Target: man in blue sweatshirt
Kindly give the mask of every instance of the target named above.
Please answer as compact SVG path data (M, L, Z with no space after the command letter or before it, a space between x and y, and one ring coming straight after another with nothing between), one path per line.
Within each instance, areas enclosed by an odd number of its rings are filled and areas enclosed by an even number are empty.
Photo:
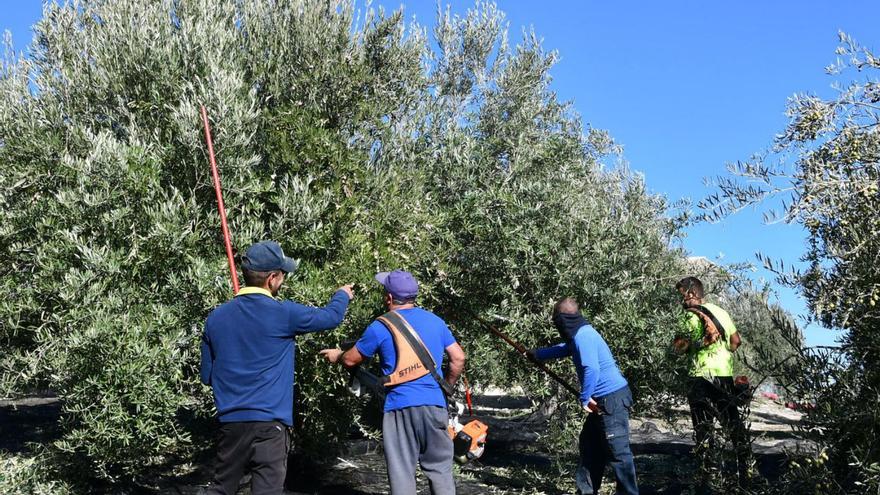
M555 346L528 351L529 357L538 361L554 359L570 356L575 366L581 386L580 402L587 415L579 440L580 461L575 476L578 493L583 495L599 493L605 467L609 462L616 477L618 494L637 495L638 491L634 461L629 442L629 410L633 401L627 382L620 372L607 344L599 333L586 322L579 310L578 303L572 298L564 298L554 306L553 323L565 341Z
M324 308L309 307L292 301L274 299L287 275L297 268L296 262L285 256L280 246L274 241L263 241L250 246L242 260L242 272L246 284L232 300L214 309L207 318L201 346L201 382L212 387L221 428L213 481L206 493L233 495L246 471L251 473L251 491L254 495L281 494L285 477L288 447L287 427L293 425L293 401L295 336L310 332L335 328L341 323L353 293L350 284L339 288Z

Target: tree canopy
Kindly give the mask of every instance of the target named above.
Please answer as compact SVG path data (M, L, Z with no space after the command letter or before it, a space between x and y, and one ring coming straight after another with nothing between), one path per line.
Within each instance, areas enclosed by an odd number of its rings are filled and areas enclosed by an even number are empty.
M844 330L840 349L812 349L800 346L796 359L788 363L787 370L795 395L811 406L804 428L820 440L821 451L809 459L810 463L793 476L792 490L818 486L825 492L873 493L880 489L880 449L876 441L880 417L880 355L880 333L878 329L880 286L878 255L880 251L880 217L876 213L880 200L880 82L877 78L880 58L842 32L837 62L826 69L835 79L836 96L825 99L809 94L797 94L788 103L789 126L775 138L774 146L748 161L731 166L732 175L718 180L719 191L702 203L712 219L773 199L781 206L768 215L804 227L809 242L802 258L806 268L798 270L762 257L766 265L777 272L779 281L798 289L805 296L814 320L826 326Z
M321 363L316 350L357 335L380 310L379 293L370 282L375 271L404 267L423 282L419 302L447 319L468 354L467 376L474 385L523 386L537 398L553 395L553 387L466 315L471 310L504 326L507 332L530 347L556 339L548 315L555 299L573 295L608 341L642 405L671 392L655 383L674 380L675 371L665 354L676 324L674 283L685 271L683 253L674 246L682 228L663 197L648 192L642 178L618 162L617 146L607 132L590 128L549 86L556 53L545 51L533 32L511 46L502 14L492 3L481 3L462 17L440 10L435 32L404 22L402 12L356 11L353 2L245 0L236 2L84 0L46 6L27 57L17 58L8 49L0 75L0 286L8 295L0 301L1 393L7 396L46 386L63 400L62 438L49 449L56 469L74 477L88 472L111 482L142 482L147 471L186 461L206 446L202 428L212 413L210 390L198 384L198 342L206 314L231 296L199 115L200 104L209 108L234 246L238 252L257 240L275 239L302 264L280 295L310 304L323 304L339 284L356 281L362 288L341 329L298 339L296 421L303 443L343 435L359 420L363 405L343 393L344 374ZM561 408L560 424L571 427L580 419Z

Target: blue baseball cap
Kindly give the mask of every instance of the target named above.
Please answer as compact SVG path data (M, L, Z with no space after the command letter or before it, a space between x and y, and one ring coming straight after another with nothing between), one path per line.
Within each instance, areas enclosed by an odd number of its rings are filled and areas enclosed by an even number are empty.
M249 247L242 259L242 267L247 270L264 272L267 271L280 270L286 273L291 273L295 271L298 265L296 261L290 258L285 256L282 249L278 243L274 241L261 241Z
M389 272L381 272L375 275L374 279L384 286L386 291L394 297L394 299L401 301L406 301L414 299L418 293L419 287L418 283L411 273L403 270L396 270Z

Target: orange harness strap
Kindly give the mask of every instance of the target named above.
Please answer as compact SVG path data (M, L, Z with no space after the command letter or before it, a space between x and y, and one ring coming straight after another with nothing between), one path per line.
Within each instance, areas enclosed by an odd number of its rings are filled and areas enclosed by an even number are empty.
M430 371L424 365L410 342L403 334L396 324L392 320L397 319L404 324L407 324L403 318L396 314L397 318L393 318L390 313L377 318L389 329L392 335L397 356L396 365L394 371L390 374L382 377L380 381L387 387L415 380L430 373ZM418 342L423 347L425 346L416 332L410 329L410 333Z
M397 311L391 311L378 318L392 333L398 357L395 369L391 375L383 376L379 381L386 386L390 386L411 381L421 377L430 373L442 390L445 398L449 401L453 393L452 387L444 380L436 369L435 360L417 333L407 321Z

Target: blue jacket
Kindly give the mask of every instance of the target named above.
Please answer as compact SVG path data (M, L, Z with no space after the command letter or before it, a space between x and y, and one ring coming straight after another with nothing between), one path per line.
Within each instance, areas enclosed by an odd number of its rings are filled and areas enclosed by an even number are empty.
M551 347L542 348L535 351L535 357L541 361L571 356L577 371L581 383L580 400L585 406L592 397L601 397L619 390L628 385L625 379L620 372L607 344L598 332L589 325L583 325L576 333L571 341L564 342Z
M273 298L269 292L260 288L244 287L236 297L213 310L207 318L201 346L201 382L212 387L220 422L279 421L289 426L293 423L293 394L295 351L294 337L299 334L334 328L342 322L349 300L344 291L337 291L327 306L320 308L311 307L290 301L280 301Z

